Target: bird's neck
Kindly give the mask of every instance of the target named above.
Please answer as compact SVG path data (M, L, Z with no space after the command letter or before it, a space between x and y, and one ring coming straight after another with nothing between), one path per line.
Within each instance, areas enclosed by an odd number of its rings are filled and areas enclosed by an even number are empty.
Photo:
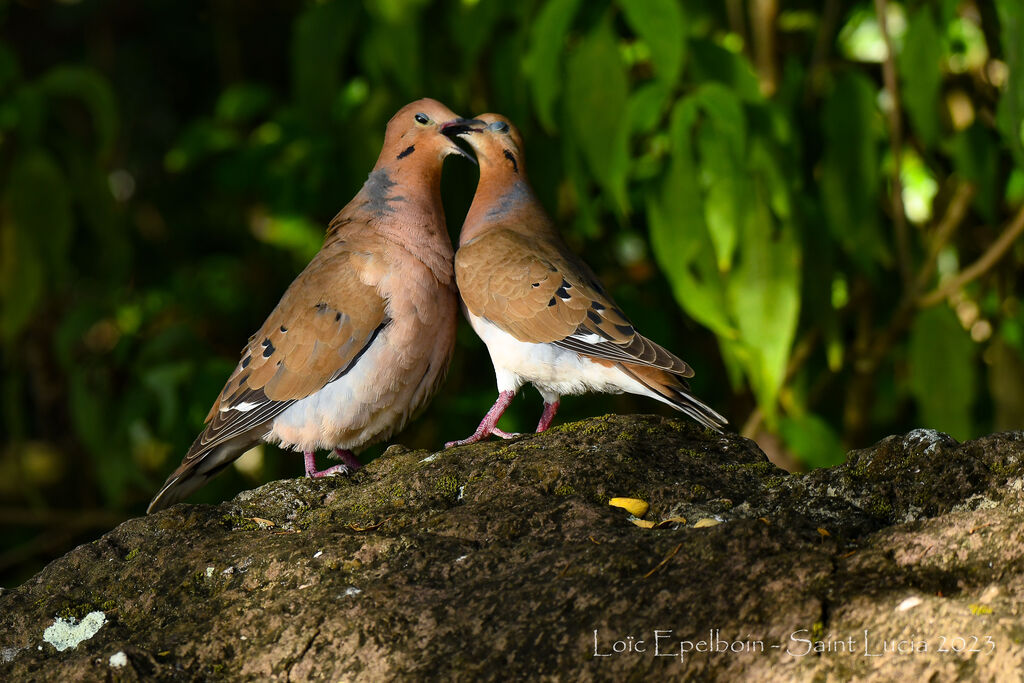
M459 236L459 246L463 245L491 229L512 227L519 225L531 232L551 232L554 227L525 177L517 173L500 171L494 172L482 166L479 184Z
M452 272L453 249L447 232L440 192L441 169L439 163L436 169L426 169L421 167L385 166L378 163L354 199L332 222L327 239L343 229L344 224L362 224L411 253L429 267L441 281L448 281Z

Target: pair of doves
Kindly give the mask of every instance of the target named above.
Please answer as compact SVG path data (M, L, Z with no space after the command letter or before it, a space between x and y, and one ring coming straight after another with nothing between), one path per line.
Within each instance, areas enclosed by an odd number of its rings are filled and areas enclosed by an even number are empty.
M561 397L590 391L639 394L665 402L718 432L728 421L691 394L685 379L694 375L687 363L637 332L587 265L567 248L527 181L521 136L506 118L491 113L465 120L434 99L421 99L402 108L388 123L382 152L361 191L331 220L323 246L292 284L243 352L242 357L206 418L206 427L147 508L152 513L182 500L258 442L274 443L304 454L307 477L349 473L361 465L353 451L386 439L403 428L437 394L453 352L460 294L465 315L490 352L500 393L473 435L445 446L474 443L493 435L509 438L496 424L522 384L533 383L545 401L537 432L549 428ZM453 253L439 196L443 159L453 153L473 160L453 140L463 138L472 147L480 168L479 184L460 234L458 251ZM343 462L318 472L313 455L318 449L332 449Z

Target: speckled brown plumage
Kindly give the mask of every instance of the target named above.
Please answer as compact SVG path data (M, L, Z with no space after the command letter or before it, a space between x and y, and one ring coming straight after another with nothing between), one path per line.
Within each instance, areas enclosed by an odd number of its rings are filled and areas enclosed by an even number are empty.
M251 337L238 364L209 413L205 428L149 507L152 512L182 499L258 441L276 443L306 453L309 464L316 449L333 448L350 463L359 464L349 452L387 438L402 428L434 395L447 369L453 346L457 303L452 266L452 252L440 199L440 178L443 159L450 154L464 154L441 130L462 120L435 100L423 99L406 106L389 121L380 157L358 195L331 221L323 247L293 282L257 333Z
M480 182L461 232L454 265L464 311L475 331L487 344L498 380L499 399L471 437L448 445L477 441L493 433L508 436L495 427L502 411L522 384L531 382L545 398L545 409L537 431L545 430L556 412L560 395L597 391L637 393L668 403L712 429L720 430L728 421L691 395L685 379L694 376L689 364L639 333L603 287L589 267L564 244L555 225L538 201L527 179L520 134L503 116L487 114L476 117L479 124L460 134L475 150L480 167Z

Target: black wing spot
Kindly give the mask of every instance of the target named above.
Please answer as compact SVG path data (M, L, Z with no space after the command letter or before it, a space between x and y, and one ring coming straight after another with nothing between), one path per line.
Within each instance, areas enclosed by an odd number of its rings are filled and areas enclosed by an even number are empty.
M509 150L505 149L503 153L506 159L510 161L513 167L513 171L518 174L518 165L515 157Z
M602 319L600 315L593 311L587 311L587 315L590 320L596 324L601 325Z
M280 332L283 333L287 333L288 330L289 329L282 325L279 328Z
M339 311L337 314L336 312L335 321L337 322L341 320L342 315Z
M599 302L595 300L596 301L592 301L591 307L596 311L600 312L601 311L605 310L605 306Z
M540 286L540 283L532 283L531 287L536 288Z
M556 298L552 297L548 303L548 307L551 307L556 305L557 303Z
M402 159L408 156L414 152L414 145L410 145L410 146L397 155L397 159Z
M565 289L569 289L573 287L573 285L563 278L561 285L561 288Z
M625 336L633 335L635 331L632 325L614 325L615 329L621 334Z
M276 350L269 338L265 338L261 344L264 348L263 354L262 354L264 358L271 356Z
M247 368L250 363L252 357L248 354L242 359L241 364L241 368L243 369Z
M560 287L556 292L556 295L560 298L564 300L570 300L571 296L564 287Z
M314 306L314 309L321 313L327 310L327 303L321 302Z

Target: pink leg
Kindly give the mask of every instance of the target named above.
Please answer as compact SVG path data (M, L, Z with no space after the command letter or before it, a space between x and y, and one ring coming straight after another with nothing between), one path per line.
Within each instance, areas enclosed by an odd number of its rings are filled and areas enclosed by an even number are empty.
M479 442L492 434L505 438L510 438L515 435L497 429L496 425L502 415L513 400L515 393L511 391L504 391L499 393L497 400L482 420L474 434L467 438L462 440L447 442L445 448Z
M557 400L551 403L545 402L544 405L542 415L536 429L537 433L543 432L549 428L556 414L560 404Z
M353 472L361 468L363 465L356 455L349 450L337 448L335 450L336 457L340 458L345 465Z
M305 473L308 478L320 478L339 474L346 475L351 472L347 464L338 464L321 471L317 471L316 467L314 451L305 451L304 455ZM349 452L349 456L356 457Z

